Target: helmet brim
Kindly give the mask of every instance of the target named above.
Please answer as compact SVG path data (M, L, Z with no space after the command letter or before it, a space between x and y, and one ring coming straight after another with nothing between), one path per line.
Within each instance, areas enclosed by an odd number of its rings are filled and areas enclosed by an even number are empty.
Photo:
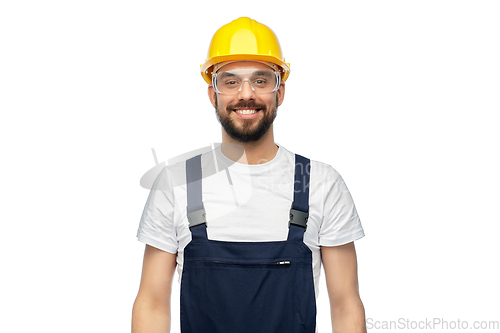
M281 80L284 82L288 78L290 71L289 63L286 63L277 58L273 56L258 55L252 54L234 54L232 55L228 55L213 57L205 62L201 67L200 71L205 81L209 84L212 82L212 75L213 67L215 64L227 61L239 61L246 60L250 61L254 60L265 61L273 63L277 65L281 68Z

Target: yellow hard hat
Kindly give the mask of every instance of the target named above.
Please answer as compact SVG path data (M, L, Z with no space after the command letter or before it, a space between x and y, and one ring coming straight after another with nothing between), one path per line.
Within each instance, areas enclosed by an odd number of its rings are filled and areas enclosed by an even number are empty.
M282 81L286 81L290 71L289 64L285 62L278 39L274 32L267 26L247 17L241 17L219 28L212 38L209 48L207 59L201 67L201 74L207 83L211 83L213 66L218 63L226 61L249 60L253 60L269 62L276 64L281 68L281 73Z

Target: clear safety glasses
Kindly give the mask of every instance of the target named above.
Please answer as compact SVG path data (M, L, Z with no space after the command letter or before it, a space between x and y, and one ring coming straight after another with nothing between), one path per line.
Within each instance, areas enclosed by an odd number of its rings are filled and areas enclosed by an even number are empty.
M242 90L245 81L249 83L251 89L256 93L270 93L278 90L280 82L280 73L271 69L266 69L245 67L243 68L237 68L226 70L222 68L212 76L212 81L215 92L222 94L236 94Z

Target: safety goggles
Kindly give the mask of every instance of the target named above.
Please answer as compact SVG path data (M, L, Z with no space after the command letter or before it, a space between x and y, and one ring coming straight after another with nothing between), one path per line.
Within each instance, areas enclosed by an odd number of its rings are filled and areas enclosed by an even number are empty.
M215 92L222 94L236 94L241 91L245 82L249 83L251 89L256 93L270 93L278 90L280 82L280 73L270 68L266 69L250 67L236 68L225 70L223 66L221 69L212 75L212 82Z

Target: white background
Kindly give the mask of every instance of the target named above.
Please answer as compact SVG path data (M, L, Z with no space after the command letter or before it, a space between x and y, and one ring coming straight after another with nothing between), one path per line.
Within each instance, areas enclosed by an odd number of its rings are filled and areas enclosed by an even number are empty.
M442 319L447 321L500 320L498 254L499 184L500 5L498 1L302 1L298 2L244 1L187 2L90 0L86 1L3 1L0 8L0 96L2 157L1 170L1 291L1 332L130 332L131 309L139 287L144 245L136 240L136 231L149 191L139 186L139 178L155 164L151 148L155 148L159 162L220 140L220 130L198 68L204 62L212 34L221 26L243 15L268 25L278 34L287 63L291 63L291 74L286 84L286 96L275 122L275 140L289 150L332 165L343 177L354 199L367 237L357 241L360 292L367 316L374 321ZM318 307L319 333L331 332L327 291L322 279ZM172 303L172 332L179 332L177 272Z

